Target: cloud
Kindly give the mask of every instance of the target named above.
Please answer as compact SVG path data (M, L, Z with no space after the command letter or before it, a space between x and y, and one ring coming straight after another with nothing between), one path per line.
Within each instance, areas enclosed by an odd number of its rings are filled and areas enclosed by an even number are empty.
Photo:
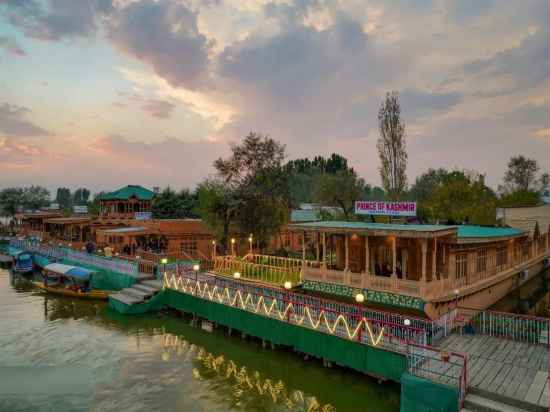
M150 99L143 104L142 109L150 115L155 118L162 119L166 119L170 117L173 111L177 107L172 103L164 100Z
M0 36L0 48L13 55L22 57L27 56L27 54L18 44L14 39Z
M487 58L479 59L465 65L464 68L465 73L469 75L474 75L482 79L489 79L500 78L504 80L506 85L501 91L503 93L512 93L534 87L547 80L550 79L550 30L546 27L537 30L526 38L517 46L497 53Z
M462 100L462 95L456 92L438 93L413 89L406 89L400 94L402 107L404 108L404 114L408 117L416 120L416 119L438 113L446 112L456 106Z
M112 11L113 7L110 0L95 0L85 1L63 0L49 0L42 2L35 0L6 0L1 5L6 11L6 15L10 23L19 28L29 37L47 41L58 41L64 38L86 37L96 33L97 29L97 18Z
M209 51L212 45L206 37L200 33L197 23L197 13L181 2L173 0L161 0L157 2L142 1L134 2L120 9L111 18L108 25L108 32L110 40L121 50L139 60L149 64L158 75L163 77L174 86L195 89L206 85L208 78Z
M537 138L550 143L550 127L546 128L540 129L534 132L533 135Z
M50 135L50 132L37 126L30 121L26 120L25 117L31 111L27 108L9 104L10 103L5 103L0 106L0 132L8 136L17 137L45 136Z

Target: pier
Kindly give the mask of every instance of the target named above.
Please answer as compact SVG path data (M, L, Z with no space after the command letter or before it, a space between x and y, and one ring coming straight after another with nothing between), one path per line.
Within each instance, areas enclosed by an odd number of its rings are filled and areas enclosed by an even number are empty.
M353 369L373 377L380 381L389 380L401 384L401 411L428 410L445 412L466 411L548 411L550 400L548 373L550 365L550 320L482 310L474 310L458 306L436 319L410 313L386 311L362 305L358 296L362 289L352 290L350 297L313 293L303 288L301 278L304 266L292 260L267 261L259 257L240 261L224 256L212 272L196 271L188 261L155 268L158 280L144 281L135 276L136 281L119 293L122 299L110 298L110 306L120 312L130 314L150 312L170 308L192 315L194 319L205 319L212 326L238 332L244 337L255 338L274 347L290 348L301 356L320 359L325 366L336 365ZM120 269L119 276L140 274L139 266L123 264L118 259L106 264L98 257L57 247L25 243L18 246L59 258L82 259L82 264L120 265L111 269L115 272ZM229 274L236 269L243 271L239 276ZM280 285L290 275L293 280Z

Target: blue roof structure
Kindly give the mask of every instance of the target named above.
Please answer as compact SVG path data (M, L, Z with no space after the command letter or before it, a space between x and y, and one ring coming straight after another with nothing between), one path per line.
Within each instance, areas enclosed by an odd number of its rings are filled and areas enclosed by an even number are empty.
M503 237L518 236L524 234L524 231L519 229L514 228L502 227L492 227L469 225L458 225L458 238L482 238Z
M85 280L89 279L92 274L95 273L94 271L80 267L68 265L57 263L52 263L45 266L44 269L61 275L77 278Z

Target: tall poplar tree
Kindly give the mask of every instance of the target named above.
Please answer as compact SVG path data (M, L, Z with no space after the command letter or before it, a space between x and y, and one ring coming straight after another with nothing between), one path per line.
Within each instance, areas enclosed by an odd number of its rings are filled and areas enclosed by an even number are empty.
M378 118L380 135L377 145L381 162L380 171L383 186L389 199L394 200L400 199L406 190L407 186L406 168L408 155L407 157L405 138L405 125L401 119L401 111L398 92L387 93L386 97L379 110Z

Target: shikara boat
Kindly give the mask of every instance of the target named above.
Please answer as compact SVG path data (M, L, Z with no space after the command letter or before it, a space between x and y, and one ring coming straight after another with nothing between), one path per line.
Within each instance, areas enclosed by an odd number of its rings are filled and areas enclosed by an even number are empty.
M71 297L89 299L107 300L111 291L95 290L91 288L91 281L95 272L91 270L79 267L57 263L52 263L45 266L42 271L43 281L33 281L34 285L39 288L55 294Z
M22 252L15 255L12 270L13 272L21 275L32 274L33 272L33 261L31 253Z

